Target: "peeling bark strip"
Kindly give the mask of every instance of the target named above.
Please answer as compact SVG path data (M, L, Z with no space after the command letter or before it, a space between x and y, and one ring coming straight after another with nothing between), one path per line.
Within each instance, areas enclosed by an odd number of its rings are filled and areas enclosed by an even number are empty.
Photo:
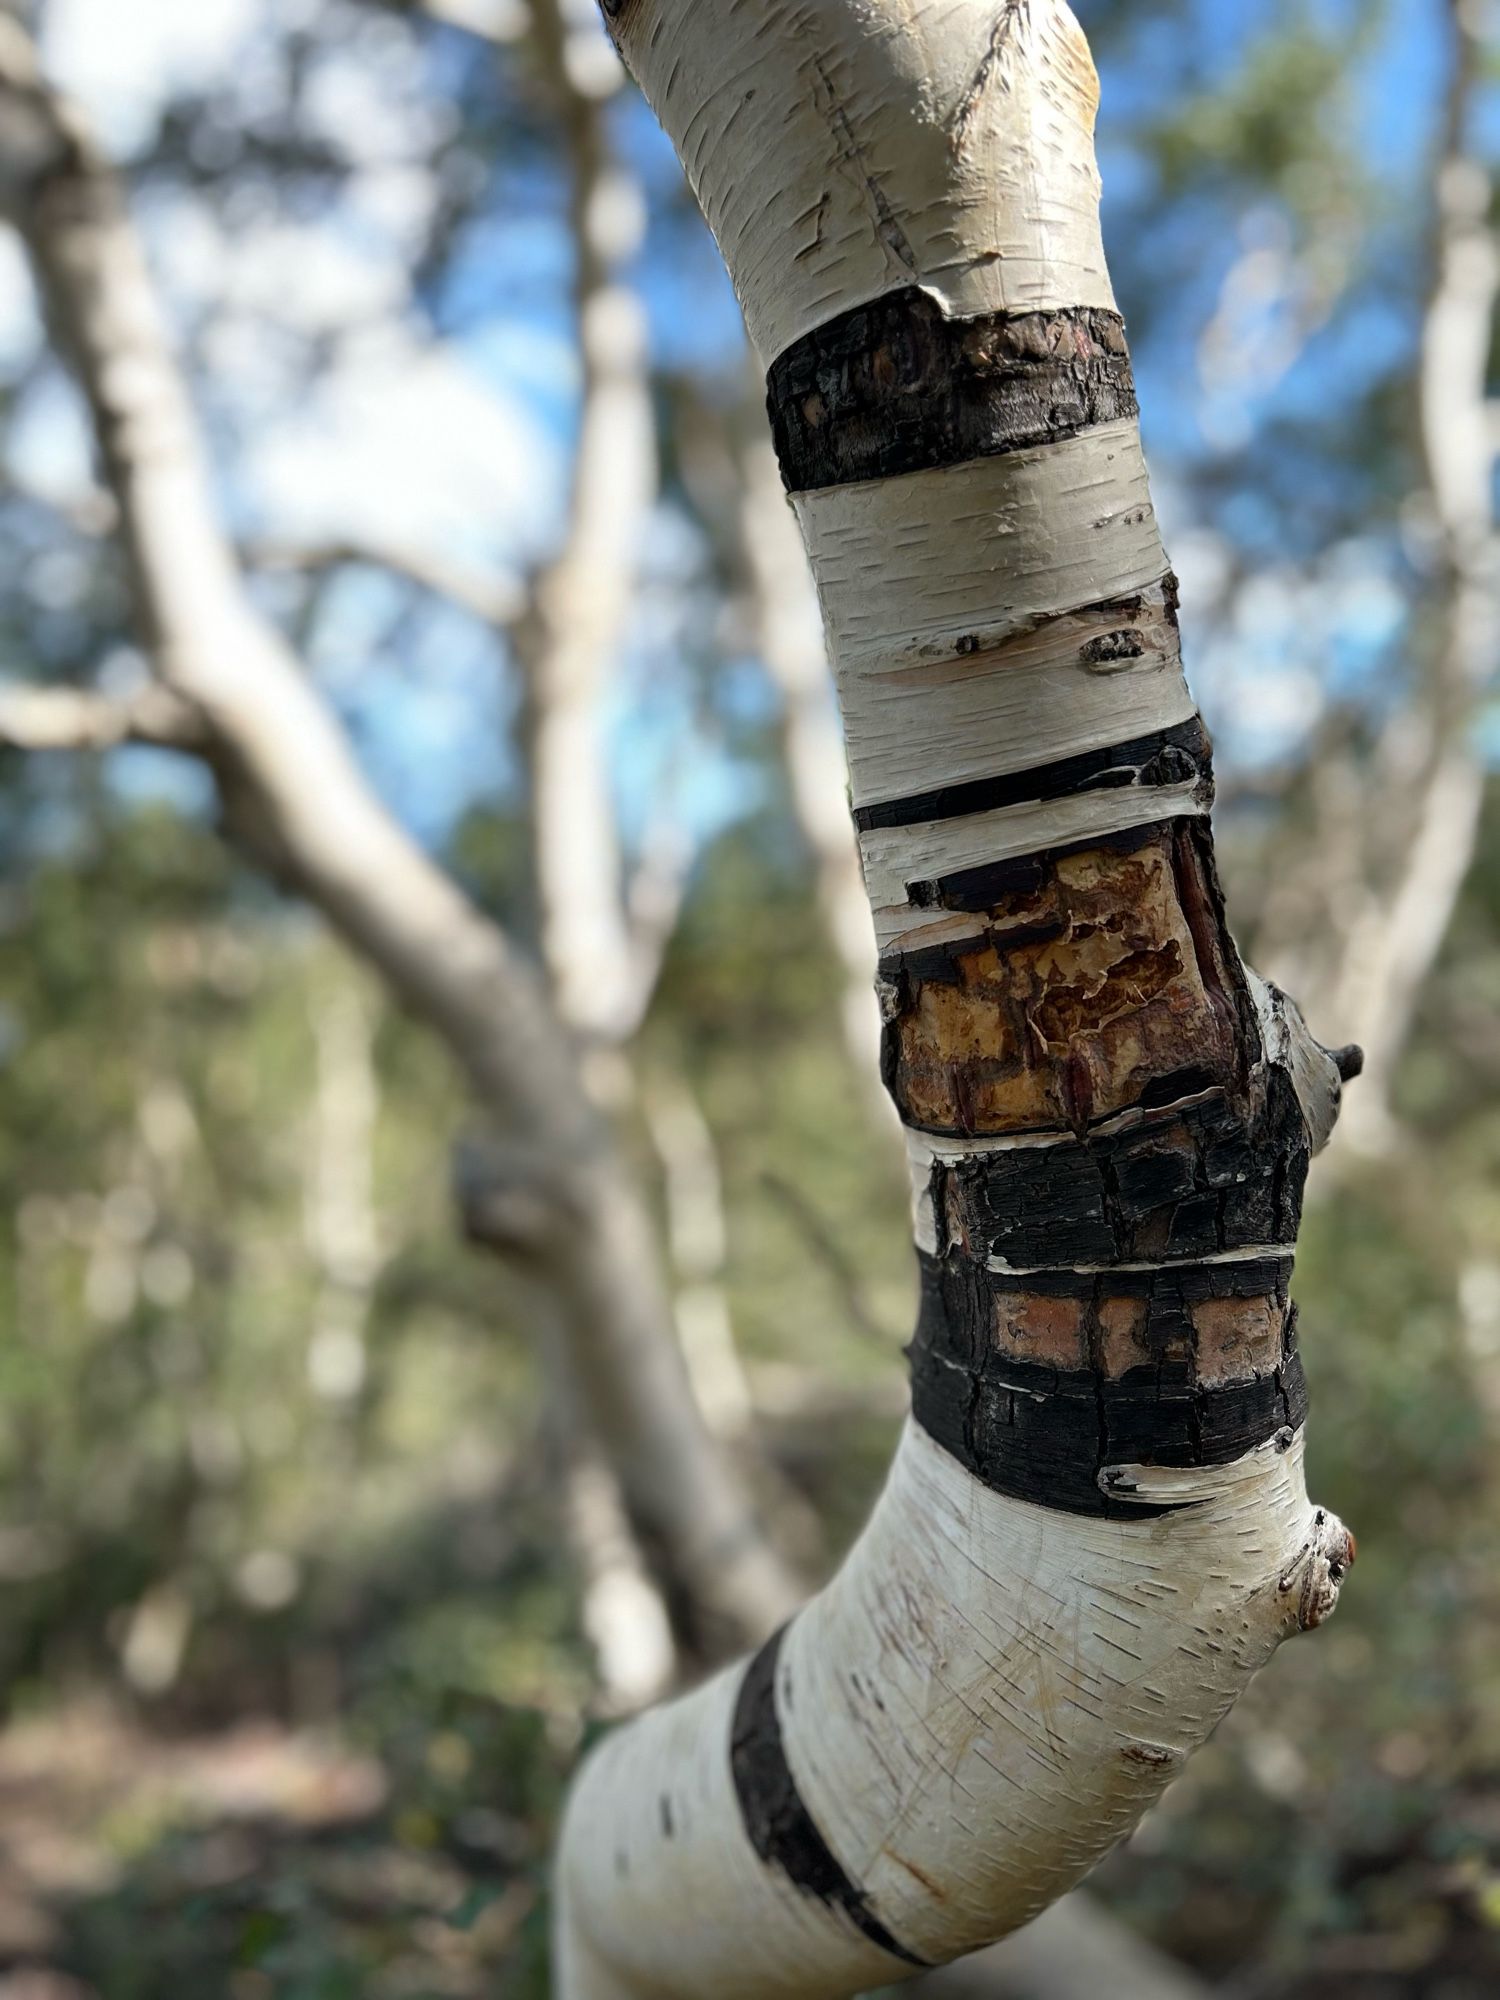
M799 1792L787 1760L778 1711L776 1685L786 1627L782 1628L752 1657L744 1673L731 1725L730 1752L734 1788L749 1839L758 1857L781 1872L800 1891L843 1913L871 1943L912 1967L925 1967L930 1963L900 1945L870 1909L867 1894L854 1883L829 1848Z
M1041 766L936 788L927 792L854 809L855 828L862 831L929 823L1023 803L1062 799L1092 790L1200 783L1208 786L1212 778L1211 743L1200 717L1125 742L1088 751ZM1133 641L1134 635L1111 633L1107 642ZM1134 641L1137 654L1144 648Z
M911 285L840 315L804 335L774 361L767 377L767 405L784 482L790 493L909 473L1058 441L1099 425L1136 416L1138 409L1124 328L1118 314L1095 307L950 319L930 293Z
M913 1415L922 1428L992 1490L1064 1512L1138 1517L1172 1510L1131 1500L1121 1467L1226 1466L1274 1438L1289 1443L1306 1418L1306 1391L1288 1293L1290 1257L1142 1272L1063 1273L1050 1280L1029 1275L1024 1292L967 1258L922 1256L922 1306L911 1347Z

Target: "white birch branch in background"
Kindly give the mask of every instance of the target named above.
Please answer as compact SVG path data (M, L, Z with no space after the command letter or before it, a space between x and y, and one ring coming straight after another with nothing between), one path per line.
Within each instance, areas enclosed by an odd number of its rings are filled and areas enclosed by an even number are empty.
M160 687L148 686L129 696L117 697L69 688L38 687L16 682L0 682L0 744L24 751L65 750L105 750L129 743L200 752L207 748L208 736L192 709Z
M1416 787L1412 829L1394 887L1386 898L1368 897L1347 941L1334 1017L1350 1028L1365 1050L1365 1081L1352 1107L1344 1142L1363 1154L1386 1153L1397 1135L1390 1102L1395 1069L1410 1032L1419 997L1444 941L1477 845L1485 782L1485 766L1474 736L1474 706L1500 670L1500 541L1495 524L1496 439L1488 399L1489 367L1500 278L1500 250L1492 224L1493 182L1469 131L1485 47L1469 0L1451 0L1452 69L1435 181L1436 270L1423 326L1419 383L1421 439L1439 542L1444 631L1426 691L1426 753Z
M625 275L645 231L645 199L636 178L613 157L604 112L622 77L589 6L562 0L536 0L534 38L554 82L570 172L571 237L577 262L573 290L582 378L580 424L564 540L532 585L528 612L511 634L525 680L524 745L542 955L560 1013L582 1038L615 1047L637 1026L654 982L654 967L642 972L630 927L609 752L610 716L605 698L633 606L637 562L656 491L655 423L650 390L644 305Z
M317 572L352 562L375 565L452 604L505 638L521 674L523 693L521 741L542 958L554 1005L585 1053L585 1076L604 1109L619 1108L634 1090L621 1052L644 1018L680 915L693 848L684 828L668 817L649 827L628 880L617 824L610 753L611 693L633 606L636 564L656 493L655 428L642 304L628 278L645 214L644 193L612 147L607 116L624 76L589 0L535 0L531 40L557 120L567 180L575 265L571 290L580 368L580 417L559 549L522 583L420 548L339 541L295 547L262 542L246 553L260 566ZM580 1438L575 1464L562 1455L562 1478L582 1482L566 1508L584 1574L584 1623L595 1637L604 1631L609 1604L630 1606L650 1587L643 1568L623 1583L626 1542L608 1504L609 1465ZM620 1710L639 1700L641 1643L628 1632L597 1645L606 1705ZM689 1286L675 1303L679 1329L702 1293ZM724 1316L725 1365L738 1368ZM630 1668L627 1683L616 1681L612 1660ZM719 1438L732 1432L706 1412ZM694 1347L684 1342L691 1375Z
M522 1217L526 1241L504 1240L545 1269L555 1286L590 1420L624 1483L632 1518L667 1575L724 1630L752 1634L785 1609L795 1587L763 1538L740 1484L697 1413L671 1329L647 1216L619 1168L603 1122L580 1088L573 1053L536 980L506 938L413 843L370 791L335 720L279 634L254 611L215 512L194 420L122 192L78 113L45 84L30 41L15 20L0 16L0 207L20 229L54 335L85 393L127 556L140 635L162 691L202 731L229 822L258 860L295 886L385 979L396 998L439 1034L500 1130L518 1136L509 1160L525 1197L507 1212L508 1189L487 1176L471 1227Z
M1208 830L1209 750L1181 677L1172 580L1150 509L1127 352L1100 246L1092 130L1098 88L1083 37L1062 0L731 0L605 0L616 40L677 148L734 279L767 383L776 449L812 561L843 714L863 868L880 954L884 1074L906 1127L922 1288L910 1416L876 1512L834 1581L748 1663L615 1732L577 1779L558 1857L557 1977L561 2000L834 2000L957 1958L1017 1928L1067 1889L1130 1828L1286 1635L1327 1617L1354 1551L1343 1525L1308 1501L1301 1473L1305 1396L1288 1288L1306 1163L1333 1126L1341 1074L1286 1000L1245 969L1226 930Z

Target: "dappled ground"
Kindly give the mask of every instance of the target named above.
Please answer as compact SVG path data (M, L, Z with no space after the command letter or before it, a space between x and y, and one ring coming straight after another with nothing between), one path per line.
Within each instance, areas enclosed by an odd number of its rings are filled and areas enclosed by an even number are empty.
M478 1712L430 1734L420 1768L402 1772L329 1736L256 1721L222 1732L166 1738L96 1704L14 1726L0 1742L0 1990L5 2000L157 2000L166 1994L225 1995L227 2000L343 2000L343 1996L457 1996L536 1993L541 1898L536 1827L461 1797L497 1733Z
M556 1783L566 1763L545 1718L474 1698L451 1701L429 1728L399 1727L380 1755L329 1729L294 1729L266 1718L215 1731L166 1733L95 1698L13 1724L0 1739L0 2000L388 2000L529 2000L546 1992L543 1861ZM1485 2000L1500 1989L1500 1787L1473 1790L1434 1819L1414 1818L1393 1844L1332 1859L1336 1920L1311 1937L1279 1939L1273 1875L1248 1854L1238 1881L1223 1878L1214 1840L1192 1857L1166 1821L1105 1869L1103 1882L1135 1917L1213 1971L1244 1951L1253 1969L1231 1983L1235 1994L1349 2000ZM1231 1725L1249 1755L1257 1723Z
M518 1473L414 1523L357 1574L309 1575L302 1600L275 1616L222 1622L199 1633L170 1692L148 1702L105 1693L106 1672L28 1686L0 1740L0 2000L542 2000L546 1992L546 1863L566 1776L590 1737L588 1664L544 1495ZM1482 1544L1467 1571L1433 1559L1451 1540L1446 1516L1432 1511L1418 1563L1380 1525L1329 1630L1289 1645L1131 1843L1102 1869L1097 1885L1120 1913L1239 2000L1492 2000L1500 1990L1500 1765L1486 1762L1486 1643L1471 1614L1492 1566ZM885 1410L859 1418L815 1404L776 1425L777 1456L819 1509L838 1497L852 1520L878 1475L891 1418Z

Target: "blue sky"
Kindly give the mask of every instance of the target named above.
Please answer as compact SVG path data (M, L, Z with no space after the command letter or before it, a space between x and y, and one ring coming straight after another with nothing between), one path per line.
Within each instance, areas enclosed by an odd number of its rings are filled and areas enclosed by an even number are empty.
M1411 578L1393 529L1332 548L1323 573L1310 536L1358 489L1338 443L1358 425L1361 396L1409 365L1423 280L1413 232L1442 79L1444 0L1392 0L1374 12L1357 0L1194 0L1192 5L1140 8L1100 43L1106 235L1123 300L1149 321L1135 356L1158 505L1188 586L1189 669L1230 760L1283 753L1329 692L1374 688L1400 639ZM337 397L303 401L261 358L213 387L235 455L222 468L226 505L250 525L285 527L287 507L301 507L305 532L349 526L433 536L444 551L502 564L534 560L557 530L576 406L562 188L536 150L496 172L491 210L429 306L448 343L440 368L398 345ZM1350 259L1347 296L1271 366L1288 309L1275 296L1225 309L1226 284L1299 268L1308 232L1265 192L1205 188L1162 202L1138 139L1142 130L1192 90L1232 79L1265 33L1298 12L1334 33L1377 20L1346 82L1341 127L1331 133L1372 192ZM355 731L378 783L423 838L440 841L467 803L509 784L515 690L488 637L431 606L391 626L400 593L362 572L330 592L313 643L314 665ZM403 268L400 148L419 156L427 126L489 56L454 32L429 38L426 77L394 48L361 69L352 57L325 92L332 135L366 155L371 199L359 214L328 214L309 243L217 242L191 262L192 230L180 207L158 216L153 240L182 266L181 294L200 304L215 288L303 297L321 272L331 298L399 283ZM669 782L683 786L681 809L705 835L756 800L756 775L699 728L696 675L682 645L683 608L703 580L690 536L664 517L647 549L648 584L615 701L618 780L627 824L640 826ZM165 85L252 75L266 11L294 16L298 1L203 0L188 14L173 0L138 0L126 20L110 0L54 0L55 55L124 153L145 143ZM649 188L653 221L638 275L661 365L729 378L744 364L737 307L705 231L685 210L677 164L644 107L630 97L618 109L620 143ZM1243 383L1215 401L1199 383L1198 348L1218 308L1248 339ZM1239 565L1262 583L1255 620L1225 614L1204 583ZM744 665L727 684L731 726L771 699ZM66 426L51 420L40 456L69 459ZM159 784L161 763L136 759L133 782ZM1500 135L1494 96L1483 107L1486 135Z

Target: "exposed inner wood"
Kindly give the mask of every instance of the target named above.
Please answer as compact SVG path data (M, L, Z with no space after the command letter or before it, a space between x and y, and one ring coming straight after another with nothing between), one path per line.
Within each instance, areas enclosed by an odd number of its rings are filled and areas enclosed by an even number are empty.
M921 1130L964 1135L1018 1133L1066 1127L1082 1134L1091 1124L1153 1099L1165 1079L1176 1079L1175 1094L1236 1084L1247 1068L1236 1013L1223 996L1236 974L1221 935L1212 929L1196 937L1193 913L1202 863L1175 826L1159 826L1126 852L1111 844L1042 858L988 908L980 936L887 961L886 1075L904 1121Z
M1154 1328L1148 1299L1108 1291L1097 1299L1057 1297L1031 1292L998 1292L993 1298L995 1350L1003 1356L1066 1370L1095 1366L1106 1379L1119 1380L1136 1368L1153 1368L1164 1362L1183 1365L1203 1386L1217 1386L1274 1372L1280 1364L1288 1305L1276 1295L1203 1299L1186 1305L1179 1321L1164 1336Z

